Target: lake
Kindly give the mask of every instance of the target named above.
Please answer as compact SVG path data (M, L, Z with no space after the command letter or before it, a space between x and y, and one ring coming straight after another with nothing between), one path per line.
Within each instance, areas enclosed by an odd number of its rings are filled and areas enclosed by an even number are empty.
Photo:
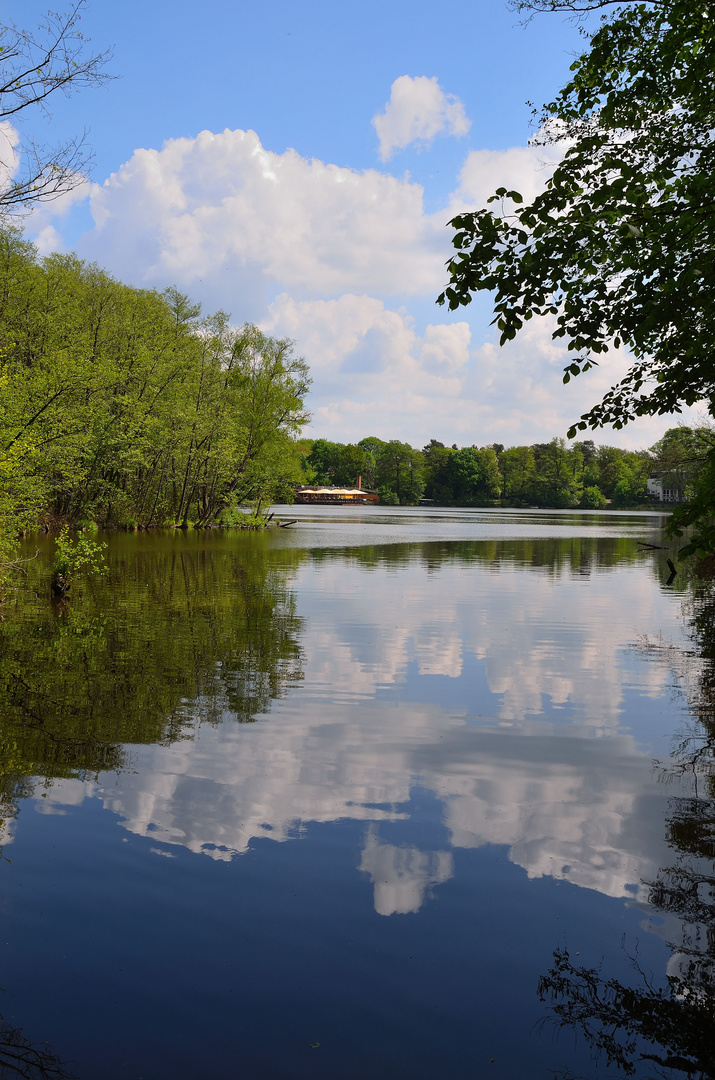
M515 1078L622 1076L613 1044L599 1058L585 1035L625 985L653 995L671 978L707 982L714 936L704 911L712 909L713 802L696 760L709 667L701 641L710 608L679 576L669 588L666 552L638 545L658 542L662 515L366 507L279 509L296 524L266 533L173 531L107 535L107 574L77 580L66 603L49 599L50 538L27 542L28 576L20 601L0 625L2 778L0 1063L22 1052L37 1076L141 1080ZM630 1058L638 1078L655 1075L658 1054L641 1026ZM676 903L689 886L701 900L697 910ZM693 1001L678 983L676 1009Z

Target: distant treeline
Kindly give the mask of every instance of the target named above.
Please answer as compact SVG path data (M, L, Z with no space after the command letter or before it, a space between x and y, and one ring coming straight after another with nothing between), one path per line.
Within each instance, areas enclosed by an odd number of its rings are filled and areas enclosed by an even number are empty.
M41 523L95 521L102 525L209 524L244 502L288 497L302 475L295 439L307 417L303 402L309 383L307 364L292 354L292 342L270 338L251 325L233 328L224 312L202 318L199 306L171 287L163 293L129 287L71 255L55 254L41 260L17 230L5 229L0 234L0 539L7 547L18 530Z
M301 440L305 480L340 486L354 484L359 474L365 487L376 489L383 503L410 505L427 498L441 505L470 506L532 506L548 508L636 508L653 502L646 492L649 473L659 472L665 481L685 491L713 434L707 431L673 428L651 450L629 451L584 440L567 445L563 439L555 438L549 442L507 448L497 443L486 446L449 447L434 439L421 450L396 440L384 441L371 436L351 445L320 440Z

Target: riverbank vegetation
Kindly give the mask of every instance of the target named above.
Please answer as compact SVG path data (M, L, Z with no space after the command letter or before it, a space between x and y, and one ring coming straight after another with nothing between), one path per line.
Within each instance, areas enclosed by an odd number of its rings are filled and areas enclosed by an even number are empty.
M715 434L706 428L692 429L682 427L670 429L650 450L628 451L586 440L569 444L556 437L549 442L509 447L496 443L486 446L449 447L434 439L421 450L395 440L385 442L372 436L352 445L320 440L300 442L306 481L351 486L360 475L364 486L376 489L384 504L417 504L422 498L447 506L528 506L546 508L621 509L653 507L654 501L646 489L649 475L656 473L665 487L677 489L684 496L697 489L700 470L715 441Z
M163 293L129 287L71 255L54 254L42 260L16 229L0 231L0 510L3 554L7 560L17 533L39 525L93 521L102 526L209 525L238 505L284 498L301 478L294 437L308 418L303 405L309 382L307 363L294 355L291 341L272 339L250 324L234 328L224 312L202 318L200 307L171 287Z

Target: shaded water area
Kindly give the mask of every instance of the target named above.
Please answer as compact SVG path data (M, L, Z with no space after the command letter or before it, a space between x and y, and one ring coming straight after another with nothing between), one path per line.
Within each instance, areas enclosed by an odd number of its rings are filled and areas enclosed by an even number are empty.
M521 1078L712 1075L715 813L709 778L715 627L708 590L667 582L666 553L637 545L658 540L659 515L298 507L291 530L110 535L106 576L78 580L66 603L49 599L50 541L30 542L27 587L0 627L0 724L3 842L0 870L0 1076L21 1061L24 1076L151 1080L254 1078Z

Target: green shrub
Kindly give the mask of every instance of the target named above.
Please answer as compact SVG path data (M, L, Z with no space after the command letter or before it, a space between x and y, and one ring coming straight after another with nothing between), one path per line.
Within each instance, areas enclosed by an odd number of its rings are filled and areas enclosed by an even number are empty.
M91 538L89 530L78 533L76 540L70 539L68 526L64 525L55 541L56 548L53 564L53 582L62 584L59 591L65 592L69 586L69 580L73 574L83 569L98 572L103 571L104 553L107 543L99 543Z
M605 497L597 486L585 487L579 504L581 508L588 509L604 509L607 505L607 501Z

